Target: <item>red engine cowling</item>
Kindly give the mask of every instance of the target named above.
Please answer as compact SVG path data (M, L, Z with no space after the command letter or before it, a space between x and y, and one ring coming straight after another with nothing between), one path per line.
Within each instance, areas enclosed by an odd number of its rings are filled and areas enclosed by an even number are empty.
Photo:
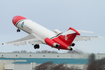
M57 48L60 46L60 45L56 43L50 39L49 38L45 38L45 42L50 46Z

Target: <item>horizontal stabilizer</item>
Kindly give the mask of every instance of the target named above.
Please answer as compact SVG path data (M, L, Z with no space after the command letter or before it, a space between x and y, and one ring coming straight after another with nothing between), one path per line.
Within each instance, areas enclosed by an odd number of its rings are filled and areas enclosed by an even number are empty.
M77 30L78 32L87 33L93 33L95 32L89 31Z
M99 36L76 36L74 40L75 41L85 41L97 38L103 38Z

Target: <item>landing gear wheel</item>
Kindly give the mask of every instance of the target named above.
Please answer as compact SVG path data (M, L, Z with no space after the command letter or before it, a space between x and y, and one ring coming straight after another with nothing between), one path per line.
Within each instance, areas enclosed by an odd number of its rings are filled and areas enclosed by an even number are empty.
M17 29L17 32L20 32L20 29Z
M35 44L37 45L34 45L34 49L39 49L40 45L39 47L39 44Z
M59 48L58 50L60 50Z

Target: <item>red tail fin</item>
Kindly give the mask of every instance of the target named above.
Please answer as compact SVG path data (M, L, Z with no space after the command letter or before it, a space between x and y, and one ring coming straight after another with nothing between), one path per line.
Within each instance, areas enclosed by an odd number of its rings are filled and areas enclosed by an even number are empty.
M70 46L76 36L76 34L67 34L69 35L64 36L66 35L60 35L58 38L60 39L69 46Z
M76 35L80 35L80 33L76 30L74 28L70 27L68 30L56 38L55 39L59 38L57 39L59 39L68 46L70 46L74 39L75 39ZM57 43L57 40L53 40L56 41ZM59 43L60 43L60 42L59 41Z

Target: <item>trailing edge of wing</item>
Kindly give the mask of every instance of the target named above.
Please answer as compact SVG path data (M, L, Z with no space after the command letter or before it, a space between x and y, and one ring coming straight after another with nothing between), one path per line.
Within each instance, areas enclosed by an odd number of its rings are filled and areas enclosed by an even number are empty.
M34 42L35 44L35 41L37 45L37 43L41 43L41 41L36 38L33 34L31 34L23 38L13 41L5 43L2 43L2 45L14 44L15 45L25 45L27 41L28 42L31 44L33 44L30 42Z
M78 36L73 40L76 41L85 41L97 38L103 38L99 36Z

